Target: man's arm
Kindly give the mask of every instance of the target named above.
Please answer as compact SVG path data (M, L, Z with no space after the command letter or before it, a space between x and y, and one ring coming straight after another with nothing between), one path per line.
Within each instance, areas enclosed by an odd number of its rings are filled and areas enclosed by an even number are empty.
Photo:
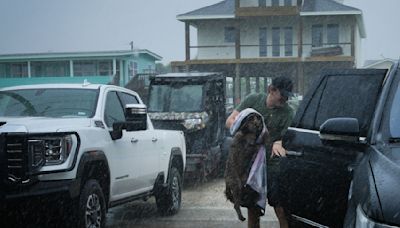
M230 129L230 128L234 122L237 117L239 113L236 109L234 110L233 111L227 119L226 122L226 128L229 129Z

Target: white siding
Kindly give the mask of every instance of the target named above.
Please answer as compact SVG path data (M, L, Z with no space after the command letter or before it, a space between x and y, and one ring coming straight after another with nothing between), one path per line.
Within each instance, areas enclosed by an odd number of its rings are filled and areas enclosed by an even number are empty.
M235 43L224 43L224 27L234 27L234 21L205 21L197 24L198 31L198 46L217 46L228 45L231 47L220 47L202 48L198 48L197 53L197 59L231 59L235 58Z
M284 27L292 27L293 31L293 56L298 56L297 41L298 28L294 21L278 19L269 20L265 19L250 19L241 21L241 45L255 45L250 47L241 47L241 58L259 58L259 27L267 27L267 45L272 45L272 27L281 27L280 38L280 57L285 57L284 36ZM233 21L207 21L197 24L198 32L198 46L208 46L231 45L233 46L229 47L198 48L197 55L197 59L231 59L235 58L235 50L234 43L224 43L224 27L234 26ZM272 57L272 46L267 46L267 57Z

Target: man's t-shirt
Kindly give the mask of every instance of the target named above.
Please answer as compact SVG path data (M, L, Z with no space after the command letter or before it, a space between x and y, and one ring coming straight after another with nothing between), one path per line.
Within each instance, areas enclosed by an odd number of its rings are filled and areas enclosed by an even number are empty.
M282 107L274 108L267 108L266 103L267 94L263 93L254 93L247 96L235 109L239 112L247 108L252 108L259 112L262 116L263 114L264 121L268 130L269 134L266 145L267 150L270 157L270 152L273 142L276 141L281 140L287 129L289 127L293 117L293 111L287 103ZM270 161L268 165L273 165L277 162Z

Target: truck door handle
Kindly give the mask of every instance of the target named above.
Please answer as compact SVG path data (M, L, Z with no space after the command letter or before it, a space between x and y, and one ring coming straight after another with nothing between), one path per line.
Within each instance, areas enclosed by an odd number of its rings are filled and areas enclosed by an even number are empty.
M131 143L137 143L138 141L138 139L136 138L132 138L131 141Z
M303 156L303 152L291 151L286 151L286 155L289 156L297 156L298 157Z
M158 139L156 138L152 138L152 142L156 142Z

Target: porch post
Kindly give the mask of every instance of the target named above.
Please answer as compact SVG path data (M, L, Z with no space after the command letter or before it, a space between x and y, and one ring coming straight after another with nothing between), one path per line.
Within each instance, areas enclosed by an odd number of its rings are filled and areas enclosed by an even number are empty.
M190 60L190 26L189 22L185 22L185 60L188 61Z

